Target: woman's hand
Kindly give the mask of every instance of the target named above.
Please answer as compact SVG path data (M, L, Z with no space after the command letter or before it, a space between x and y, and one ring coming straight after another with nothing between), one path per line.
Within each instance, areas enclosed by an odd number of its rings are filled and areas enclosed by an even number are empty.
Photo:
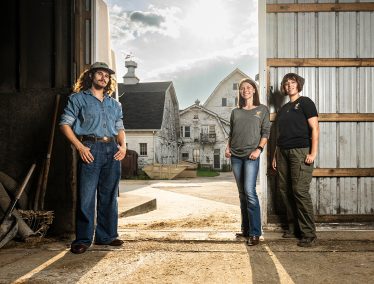
M249 159L254 160L255 160L260 156L261 152L261 150L259 149L255 149L254 151L250 153L249 158Z
M316 155L308 154L305 159L305 163L308 164L312 164L314 161L316 157Z
M226 148L225 152L225 156L226 158L230 158L231 157L231 153L229 148Z
M272 161L272 166L273 170L277 171L276 159L275 154Z

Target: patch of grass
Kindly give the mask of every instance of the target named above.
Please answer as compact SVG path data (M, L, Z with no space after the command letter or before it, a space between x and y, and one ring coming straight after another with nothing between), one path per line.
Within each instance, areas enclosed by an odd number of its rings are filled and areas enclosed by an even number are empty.
M136 176L127 177L124 179L137 180L150 180L149 176L143 171L142 170L138 170L138 175Z
M197 176L202 177L214 177L219 175L219 172L211 170L212 169L200 168L198 169L197 170Z

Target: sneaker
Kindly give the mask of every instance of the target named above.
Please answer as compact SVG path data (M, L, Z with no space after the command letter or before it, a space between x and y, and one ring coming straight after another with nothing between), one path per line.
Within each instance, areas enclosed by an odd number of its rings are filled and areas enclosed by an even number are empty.
M303 237L297 244L298 246L303 247L311 247L315 245L316 245L317 239L317 237Z

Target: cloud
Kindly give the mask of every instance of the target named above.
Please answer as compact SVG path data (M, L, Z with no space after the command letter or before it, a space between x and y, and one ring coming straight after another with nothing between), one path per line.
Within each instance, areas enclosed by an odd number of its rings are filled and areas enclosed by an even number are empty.
M147 12L135 11L130 14L130 20L136 22L138 22L144 25L145 26L151 26L160 27L161 23L165 21L165 18L160 15L153 13Z
M214 51L207 55L203 57L181 60L177 61L174 63L170 63L164 67L154 69L145 74L146 80L158 80L161 78L167 78L167 76L172 76L170 79L176 78L176 74L180 71L189 71L193 72L196 66L212 65L208 62L237 62L239 58L245 57L250 58L257 58L257 41L253 41L251 42L245 42L232 48Z
M111 30L111 37L113 41L116 41L121 44L140 38L148 34L159 34L166 37L176 38L180 36L179 29L180 24L179 22L178 15L181 11L178 7L158 8L149 4L148 11L125 11L118 5L109 6Z

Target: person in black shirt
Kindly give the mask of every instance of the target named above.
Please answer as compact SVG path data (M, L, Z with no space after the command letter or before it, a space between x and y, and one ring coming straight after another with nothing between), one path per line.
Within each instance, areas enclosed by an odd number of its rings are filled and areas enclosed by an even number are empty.
M284 94L289 96L289 102L284 105L277 114L276 122L278 130L277 146L272 163L272 168L278 172L279 180L279 187L282 198L286 208L288 223L288 229L283 235L284 238L291 238L296 237L300 238L298 245L304 247L308 247L313 246L316 242L316 232L313 209L313 206L309 192L310 184L312 177L313 167L318 148L319 133L318 114L314 102L309 98L300 95L304 84L304 78L294 73L288 73L284 77L281 83L281 90Z

